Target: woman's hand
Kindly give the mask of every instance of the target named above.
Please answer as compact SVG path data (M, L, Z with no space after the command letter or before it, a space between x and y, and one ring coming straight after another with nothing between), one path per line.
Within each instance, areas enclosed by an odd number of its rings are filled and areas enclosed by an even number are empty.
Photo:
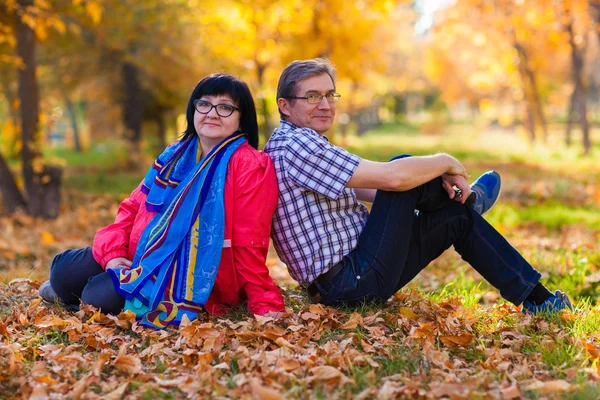
M105 270L112 269L118 269L121 267L125 267L125 269L129 269L131 267L132 263L131 261L123 257L116 257L118 258L111 259L106 265L106 266Z

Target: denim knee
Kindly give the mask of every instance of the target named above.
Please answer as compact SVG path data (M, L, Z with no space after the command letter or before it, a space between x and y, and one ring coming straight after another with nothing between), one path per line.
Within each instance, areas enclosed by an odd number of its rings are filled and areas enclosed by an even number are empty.
M391 161L404 158L412 157L412 155L408 154L401 154L403 155L398 155L391 158L390 161Z
M110 314L119 314L123 309L125 304L125 300L116 290L111 276L109 272L105 272L91 278L85 287L80 300L84 303L89 304L101 309L103 313Z

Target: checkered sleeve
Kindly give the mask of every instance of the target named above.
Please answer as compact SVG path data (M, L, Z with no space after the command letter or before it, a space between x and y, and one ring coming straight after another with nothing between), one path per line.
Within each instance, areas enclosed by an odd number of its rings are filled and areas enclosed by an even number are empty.
M361 158L343 149L328 142L325 138L311 134L306 135L293 135L288 143L288 147L285 156L287 166L286 171L290 179L300 186L323 195L331 199L338 199L360 162Z

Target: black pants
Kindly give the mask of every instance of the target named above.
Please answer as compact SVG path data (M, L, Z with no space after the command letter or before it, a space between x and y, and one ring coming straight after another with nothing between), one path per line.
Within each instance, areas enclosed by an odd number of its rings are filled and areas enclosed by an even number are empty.
M81 302L100 308L104 313L117 314L121 312L126 300L116 291L110 274L104 271L93 257L91 247L79 249L70 249L56 255L52 261L50 273L50 283L55 292L66 305L77 305Z
M356 248L342 259L343 269L325 285L315 281L322 303L354 305L360 302L374 300L385 301L414 278L419 272L451 246L492 285L500 291L502 297L516 305L521 304L537 284L541 276L519 253L515 248L480 215L470 207L450 200L440 177L403 193L378 190L365 227L361 233Z

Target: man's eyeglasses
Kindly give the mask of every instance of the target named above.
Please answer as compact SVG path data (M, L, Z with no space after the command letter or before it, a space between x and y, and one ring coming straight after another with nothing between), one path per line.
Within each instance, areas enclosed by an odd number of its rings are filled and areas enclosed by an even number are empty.
M323 95L316 93L312 93L305 96L291 96L286 98L291 99L305 99L308 103L313 104L318 104L322 102L323 98L327 98L326 99L328 103L334 103L340 101L341 95L337 93L328 93Z
M194 101L195 109L200 113L207 114L214 108L216 109L216 113L221 117L228 117L235 111L240 109L235 106L228 104L218 104L214 105L208 102L203 100L198 99Z

